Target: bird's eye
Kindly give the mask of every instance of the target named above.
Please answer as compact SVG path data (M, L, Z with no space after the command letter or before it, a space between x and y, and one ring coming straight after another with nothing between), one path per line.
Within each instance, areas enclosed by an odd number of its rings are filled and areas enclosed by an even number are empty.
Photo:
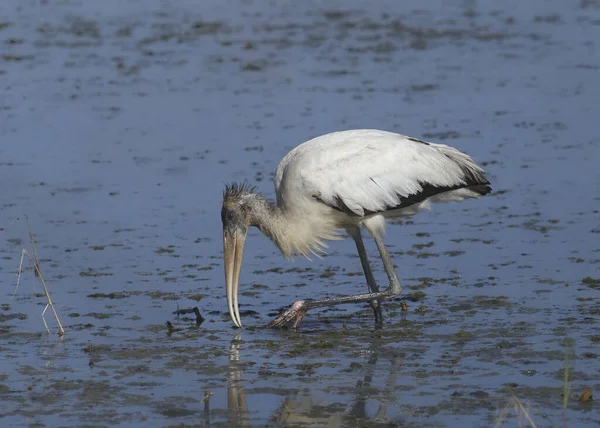
M227 211L226 215L226 219L229 221L233 221L234 217L234 215L232 211Z

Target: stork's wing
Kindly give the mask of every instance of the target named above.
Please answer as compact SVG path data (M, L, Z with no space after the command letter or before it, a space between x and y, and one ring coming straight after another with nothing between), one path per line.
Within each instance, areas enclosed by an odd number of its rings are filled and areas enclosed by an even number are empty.
M276 179L278 198L285 197L285 191L300 191L333 208L358 216L405 208L441 194L453 194L453 201L488 193L491 189L482 169L467 155L449 146L431 143L388 132L372 130L353 130L324 135L301 145L288 154L279 167Z

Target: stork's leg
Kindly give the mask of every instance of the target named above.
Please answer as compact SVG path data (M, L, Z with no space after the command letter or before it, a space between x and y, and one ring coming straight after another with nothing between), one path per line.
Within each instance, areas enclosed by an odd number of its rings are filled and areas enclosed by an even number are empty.
M394 297L395 296L399 295L402 291L400 283L398 278L392 261L385 245L382 237L379 231L370 230L371 233L375 241L384 265L384 267L388 276L390 283L387 291L391 291Z
M330 306L347 303L357 303L370 302L374 300L378 300L389 299L398 296L402 290L392 262L388 252L385 246L380 231L369 228L378 248L387 274L390 281L389 287L384 292L373 292L365 294L354 295L335 298L315 300L308 299L295 302L289 309L280 315L266 327L275 328L289 326L296 328L308 310L319 307Z
M372 293L379 292L379 289L374 278L370 265L359 227L347 228L349 234L354 239L361 262L367 283L369 292ZM383 322L381 303L377 300L371 300L370 305L374 312L376 326L381 326Z

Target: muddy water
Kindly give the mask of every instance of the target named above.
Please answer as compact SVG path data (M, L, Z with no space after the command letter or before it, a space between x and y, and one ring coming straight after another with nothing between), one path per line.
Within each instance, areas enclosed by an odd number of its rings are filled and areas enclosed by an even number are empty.
M598 131L600 4L596 1L462 2L293 2L29 1L5 0L0 11L0 276L3 287L0 310L0 420L3 426L281 425L302 426L492 426L504 417L504 426L517 426L523 411L513 411L515 396L538 425L590 426L600 423L596 404L577 401L586 386L599 395L600 184ZM366 290L352 242L334 242L324 260L286 262L267 239L252 231L247 246L240 296L245 330L233 330L225 306L219 212L223 182L244 179L272 195L271 176L280 158L294 145L324 132L359 127L382 128L458 146L475 157L488 171L496 193L480 200L442 206L389 227L387 238L405 288L403 298L385 304L386 327L375 332L369 307L355 305L309 313L299 332L260 330L284 306L299 298L342 295ZM45 335L40 315L44 307L41 288L31 270L25 270L16 297L12 297L22 247L30 248L24 215L30 218L43 271L68 334L59 339L51 316L52 336ZM198 327L193 315L175 316L174 310L198 306L206 320ZM379 281L386 278L377 264Z

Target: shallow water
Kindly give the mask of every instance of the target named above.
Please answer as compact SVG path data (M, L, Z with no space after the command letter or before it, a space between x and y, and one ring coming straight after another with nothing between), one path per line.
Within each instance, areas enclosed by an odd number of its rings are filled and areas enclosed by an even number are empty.
M308 426L493 426L517 396L539 425L589 426L600 424L596 403L577 401L586 386L599 392L600 195L598 118L600 5L597 1L459 2L297 2L26 1L5 0L0 11L0 220L0 277L4 286L0 304L0 420L3 426L273 425ZM481 200L444 205L388 228L387 238L405 290L402 298L385 304L386 328L374 331L371 310L361 304L308 313L299 332L260 330L282 307L300 298L361 292L366 289L352 241L333 242L325 259L286 261L258 231L251 232L246 249L240 296L245 330L234 330L226 312L219 211L224 181L246 180L272 196L272 174L281 156L300 142L329 131L364 127L383 128L459 147L485 166L495 192ZM41 287L30 269L24 271L16 297L12 297L22 247L30 248L24 215L30 219L43 272L68 334L59 340L54 321L46 315L54 334L46 336L40 316L44 306ZM198 306L206 320L198 327L193 316L176 317L175 309ZM570 392L563 412L564 372L568 364ZM519 421L511 409L503 426L517 426ZM376 264L379 281L386 284L380 264ZM368 242L373 261L377 260L375 247Z

